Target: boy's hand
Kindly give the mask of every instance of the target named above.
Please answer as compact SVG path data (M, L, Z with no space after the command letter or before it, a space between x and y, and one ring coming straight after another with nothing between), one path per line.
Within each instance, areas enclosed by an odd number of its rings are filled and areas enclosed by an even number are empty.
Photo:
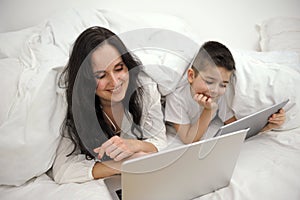
M207 96L203 94L195 94L193 99L201 106L205 109L211 110L217 108L217 104L216 102L212 100L212 98Z
M270 116L268 120L268 124L262 129L262 132L267 131L273 129L280 128L278 127L282 126L285 121L285 113L284 109L280 109L278 113L275 113Z
M285 113L284 109L280 109L278 113L275 113L270 116L268 122L269 122L268 124L270 128L278 128L282 125L284 124L285 120Z

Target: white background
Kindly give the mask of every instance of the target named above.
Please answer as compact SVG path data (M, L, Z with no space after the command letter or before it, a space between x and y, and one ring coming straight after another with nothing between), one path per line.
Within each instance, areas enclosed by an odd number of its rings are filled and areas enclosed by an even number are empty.
M259 38L258 33L255 28L255 25L260 23L264 20L278 16L283 16L300 17L300 0L204 0L150 0L146 1L140 0L51 0L0 0L0 32L16 30L36 24L58 11L62 11L68 8L79 7L106 8L116 10L122 10L123 12L140 11L146 11L166 13L175 15L184 19L203 40L218 40L231 47L236 48L258 50L258 42Z

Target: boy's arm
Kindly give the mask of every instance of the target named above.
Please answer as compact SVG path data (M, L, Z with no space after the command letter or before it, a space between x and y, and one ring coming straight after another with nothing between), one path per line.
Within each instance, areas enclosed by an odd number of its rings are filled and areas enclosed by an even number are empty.
M214 113L214 110L212 109L204 109L201 114L197 122L191 125L192 124L176 124L174 123L173 125L177 132L180 138L183 143L188 144L194 142L199 141L203 135L206 131L208 127Z
M235 116L232 117L223 123L226 125L233 122L237 120Z

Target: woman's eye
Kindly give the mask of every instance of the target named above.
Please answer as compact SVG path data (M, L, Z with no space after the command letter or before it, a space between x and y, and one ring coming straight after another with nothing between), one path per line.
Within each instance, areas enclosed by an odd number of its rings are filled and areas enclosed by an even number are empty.
M97 74L99 75L95 75L96 80L97 79L101 79L105 77L105 74Z
M123 69L124 64L120 63L122 64L120 64L114 69L117 71L122 71Z

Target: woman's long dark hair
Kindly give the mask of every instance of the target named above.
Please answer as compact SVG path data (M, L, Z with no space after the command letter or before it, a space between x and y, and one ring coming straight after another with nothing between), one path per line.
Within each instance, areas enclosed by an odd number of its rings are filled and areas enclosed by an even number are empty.
M97 47L107 44L116 48L119 52L123 61L127 67L130 74L129 77L129 85L125 97L122 102L126 111L127 110L132 115L133 121L131 129L132 133L139 139L143 139L143 135L139 125L141 120L142 110L141 97L143 93L143 89L140 86L137 78L140 71L141 62L133 55L129 53L122 41L114 33L107 29L102 27L90 27L80 34L75 42L67 65L60 77L59 86L66 88L67 111L65 119L61 129L63 134L66 132L74 144L74 148L70 155L78 148L89 159L95 158L85 147L78 133L80 131L84 131L84 134L89 134L90 130L86 130L77 125L77 122L75 128L74 111L74 105L81 110L90 110L96 113L97 119L104 134L109 138L115 134L110 125L108 125L104 119L104 117L99 97L95 94L96 82L94 78L90 61L91 53L96 50ZM79 94L77 99L74 98L76 83L79 77L81 77L81 85ZM93 95L92 102L87 95L81 95L84 93ZM87 124L90 120L86 120ZM82 74L82 69L84 73Z

